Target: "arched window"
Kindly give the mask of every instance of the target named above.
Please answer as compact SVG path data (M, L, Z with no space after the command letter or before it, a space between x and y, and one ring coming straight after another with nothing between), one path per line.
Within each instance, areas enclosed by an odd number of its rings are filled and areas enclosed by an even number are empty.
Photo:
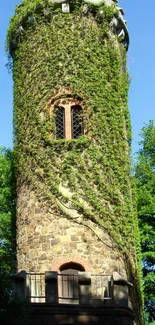
M59 289L58 291L59 299L59 303L68 304L79 304L79 296L78 277L78 272L81 271L85 271L84 267L81 265L77 263L70 262L65 264L60 267L60 272L58 276L59 281L58 279L59 286L58 284Z
M78 104L82 101L76 100L71 99L73 98L67 98L65 99L60 99L55 102L50 108L52 118L54 115L55 125L55 131L53 132L56 139L64 139L68 140L72 139L76 139L84 133L83 120L82 107Z
M72 134L72 138L75 139L82 135L83 133L83 124L82 113L82 109L80 105L73 105L75 106L71 106L71 124Z
M59 106L61 107L56 107L54 111L55 115L55 135L56 139L61 139L65 138L65 111L64 107Z

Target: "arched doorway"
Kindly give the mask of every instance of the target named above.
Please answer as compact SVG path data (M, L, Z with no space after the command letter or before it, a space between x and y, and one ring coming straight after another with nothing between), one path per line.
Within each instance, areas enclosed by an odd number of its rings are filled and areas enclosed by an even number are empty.
M72 262L69 262L64 264L59 268L60 272L58 275L58 289L59 303L68 304L79 304L79 290L78 275L78 271L83 272L85 271L84 267L80 264Z

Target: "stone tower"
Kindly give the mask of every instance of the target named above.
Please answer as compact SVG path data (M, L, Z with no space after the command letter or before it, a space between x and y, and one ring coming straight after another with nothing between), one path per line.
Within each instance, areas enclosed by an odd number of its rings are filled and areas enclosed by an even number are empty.
M9 26L7 41L9 52L13 60L14 96L14 124L17 182L17 275L15 282L15 289L19 295L23 295L31 302L32 313L39 314L44 305L50 306L50 315L44 311L38 318L38 323L48 319L48 324L96 324L133 323L134 313L137 324L140 322L140 305L137 256L136 249L139 245L137 221L134 208L130 170L130 142L131 138L130 121L127 104L128 76L126 65L126 52L129 42L128 30L123 15L123 9L119 8L116 0L72 0L68 2L61 0L24 0L17 8Z

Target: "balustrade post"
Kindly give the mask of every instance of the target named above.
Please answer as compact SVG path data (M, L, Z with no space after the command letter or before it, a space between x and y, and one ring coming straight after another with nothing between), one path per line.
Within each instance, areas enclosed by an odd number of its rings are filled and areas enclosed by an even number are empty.
M134 286L129 282L128 281L123 279L117 272L114 272L112 277L111 280L111 286L112 290L113 302L118 305L125 306L123 307L128 307L129 303L129 287L130 287Z
M78 272L79 278L79 301L80 305L91 305L92 301L91 294L91 273L89 272Z
M53 271L49 272L45 272L45 295L46 303L57 304L58 302L58 276L56 271Z
M20 298L21 299L25 299L26 297L26 271L22 271L17 274L12 276L13 284L13 296L16 297Z

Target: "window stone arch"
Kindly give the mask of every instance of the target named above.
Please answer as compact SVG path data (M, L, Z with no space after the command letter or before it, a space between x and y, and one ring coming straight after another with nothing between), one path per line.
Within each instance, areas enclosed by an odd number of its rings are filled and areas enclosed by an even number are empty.
M50 99L46 106L46 109L48 109L50 114L50 118L54 118L54 124L55 126L53 131L52 132L52 137L56 139L65 139L67 140L76 139L80 136L85 134L84 122L83 103L83 99L80 97L72 97L71 93L67 91L63 93L59 92L54 96Z

